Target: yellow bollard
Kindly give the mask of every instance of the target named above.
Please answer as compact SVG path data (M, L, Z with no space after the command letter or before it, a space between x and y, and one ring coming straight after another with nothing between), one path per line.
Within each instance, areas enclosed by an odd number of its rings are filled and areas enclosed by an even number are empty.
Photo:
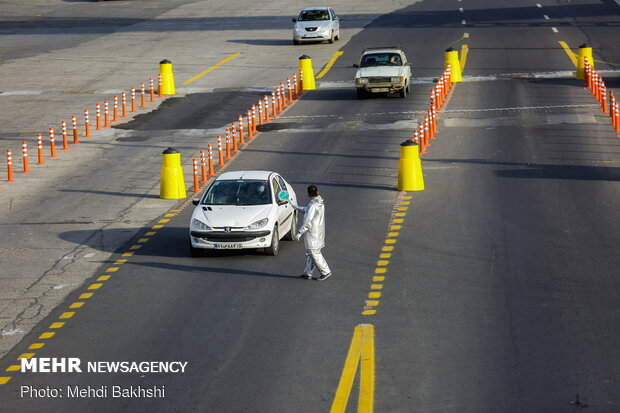
M303 73L303 91L310 90L314 90L316 89L314 73L312 66L312 61L310 57L306 55L302 55L304 56L299 57L299 68Z
M462 82L462 72L458 55L458 51L452 47L451 47L445 51L445 61L444 68L446 68L449 64L451 68L451 82Z
M594 60L592 56L592 48L588 46L589 45L585 44L580 45L578 49L578 57L576 71L576 79L582 80L585 79L585 57L587 57L590 65L591 69L594 69Z
M176 95L174 76L172 68L172 63L166 59L160 62L160 73L162 77L162 89L161 94L170 95Z
M182 199L187 197L186 190L181 162L181 155L179 151L173 148L167 148L162 154L162 163L160 189L160 199Z
M411 140L407 140L400 145L400 157L398 169L398 184L397 189L400 191L421 191L425 189L424 184L424 179L422 171L421 161L419 155L419 144Z

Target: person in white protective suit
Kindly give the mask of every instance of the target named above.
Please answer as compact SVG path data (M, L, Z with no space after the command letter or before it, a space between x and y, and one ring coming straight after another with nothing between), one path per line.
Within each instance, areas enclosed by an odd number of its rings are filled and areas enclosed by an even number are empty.
M319 270L321 274L317 280L321 281L326 279L332 275L329 267L321 252L325 244L325 208L322 197L318 193L318 188L314 185L310 185L307 189L310 200L307 206L303 207L297 205L291 204L295 209L304 212L304 220L297 232L296 237L298 241L304 236L305 251L306 257L306 264L304 272L299 278L311 279L315 268Z

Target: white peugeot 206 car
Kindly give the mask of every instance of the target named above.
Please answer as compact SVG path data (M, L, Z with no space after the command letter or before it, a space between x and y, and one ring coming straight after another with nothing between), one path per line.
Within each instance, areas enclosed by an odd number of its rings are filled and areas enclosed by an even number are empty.
M295 24L293 30L293 43L297 45L303 42L321 42L327 40L330 44L339 39L340 35L340 20L331 7L309 7L302 10L297 18L292 19Z
M210 185L202 197L192 200L196 207L191 217L189 236L192 256L202 256L207 250L228 249L264 249L268 255L278 255L279 243L282 238L293 240L295 235L297 223L297 213L288 202L297 203L296 195L293 189L278 173L269 171L237 171L223 173Z

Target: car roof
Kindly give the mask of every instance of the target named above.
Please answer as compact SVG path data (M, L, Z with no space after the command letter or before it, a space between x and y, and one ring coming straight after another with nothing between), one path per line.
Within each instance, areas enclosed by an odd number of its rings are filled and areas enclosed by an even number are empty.
M311 10L327 10L331 8L327 6L317 6L315 7L307 7L303 9L302 10L302 11Z
M367 54L382 53L404 53L401 48L395 47L386 47L382 48L370 48L364 49L362 53L363 55Z
M274 173L273 171L249 170L244 170L240 171L234 171L222 173L216 180L229 180L242 179L263 180L267 180L270 175Z

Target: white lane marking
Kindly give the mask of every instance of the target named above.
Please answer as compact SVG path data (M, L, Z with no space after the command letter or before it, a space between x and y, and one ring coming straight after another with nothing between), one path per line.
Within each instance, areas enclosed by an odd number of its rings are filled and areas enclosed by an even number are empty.
M543 15L543 17L547 20L549 20L550 19L548 15Z
M555 33L559 33L559 31L556 27L552 27L552 31Z
M535 5L539 8L542 8L542 5L541 4L537 4Z
M462 25L466 25L466 20L462 20L461 24L462 22Z
M464 11L464 9L463 8L459 8L459 10L462 14Z

